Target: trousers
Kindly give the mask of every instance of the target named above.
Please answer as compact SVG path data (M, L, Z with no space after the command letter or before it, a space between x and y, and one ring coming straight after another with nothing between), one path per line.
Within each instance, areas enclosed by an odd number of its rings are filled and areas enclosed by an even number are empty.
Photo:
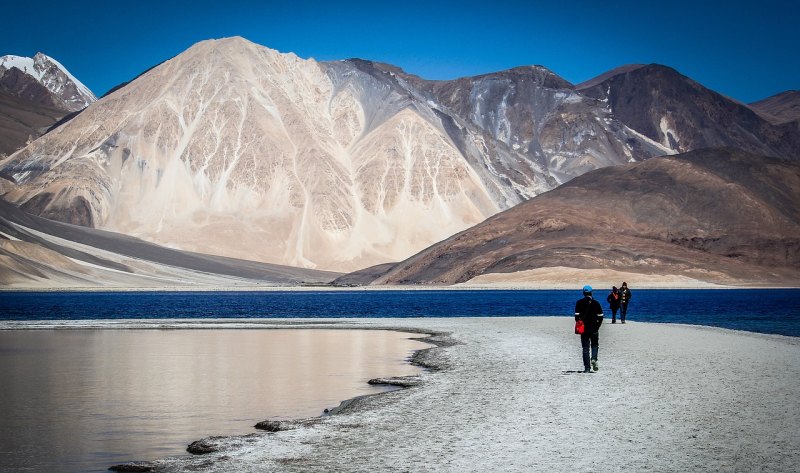
M581 335L581 343L582 347L584 368L590 368L590 348L591 350L591 359L597 360L598 356L599 340L599 331L595 331L591 333L585 332Z

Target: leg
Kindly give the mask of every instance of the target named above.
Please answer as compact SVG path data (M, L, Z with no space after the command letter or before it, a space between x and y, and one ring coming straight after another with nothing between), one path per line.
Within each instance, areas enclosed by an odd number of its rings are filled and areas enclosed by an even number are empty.
M619 307L611 307L612 315L612 324L615 324L616 322L616 318Z
M590 344L590 335L587 333L583 333L581 336L581 340L583 359L584 366L585 370L590 370L590 360L589 356Z
M623 303L620 307L621 322L624 323L626 318L627 308L628 304L627 303Z
M596 332L591 333L589 337L591 342L591 359L596 361L598 359L599 343L599 331L594 331Z

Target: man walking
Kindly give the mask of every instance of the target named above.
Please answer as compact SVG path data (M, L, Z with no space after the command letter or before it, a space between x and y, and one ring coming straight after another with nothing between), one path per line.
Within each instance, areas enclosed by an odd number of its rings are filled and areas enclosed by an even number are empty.
M612 286L612 291L607 297L607 301L609 305L612 312L612 324L616 324L616 319L617 313L620 307L620 292L616 286Z
M623 282L620 289L620 311L621 323L625 324L626 317L628 305L631 298L631 291L628 289L627 282Z
M591 286L587 285L583 287L583 298L577 301L575 308L575 318L576 322L580 320L584 322L584 331L581 335L581 341L583 353L584 373L590 373L598 370L598 365L599 329L603 320L603 313L602 308L599 302L593 299ZM591 359L590 356L590 347L591 349Z

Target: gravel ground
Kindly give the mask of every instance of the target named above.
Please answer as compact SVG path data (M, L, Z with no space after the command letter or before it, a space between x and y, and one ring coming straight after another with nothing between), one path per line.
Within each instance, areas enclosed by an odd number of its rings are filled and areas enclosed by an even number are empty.
M600 338L600 371L590 374L576 373L582 369L579 338L573 334L571 317L549 318L508 318L355 320L333 323L337 326L416 329L438 333L433 338L440 346L418 354L418 361L432 367L405 389L353 400L331 415L281 424L290 430L223 439L205 439L215 453L163 459L145 466L168 472L197 471L456 471L687 471L797 471L800 454L800 339L694 326L635 323L602 326Z

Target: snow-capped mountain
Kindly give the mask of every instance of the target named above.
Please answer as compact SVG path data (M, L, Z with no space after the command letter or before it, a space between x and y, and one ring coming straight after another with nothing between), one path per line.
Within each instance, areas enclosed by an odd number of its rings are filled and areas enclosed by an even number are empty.
M613 122L602 102L575 94L567 82L535 68L459 82L455 92L370 62L354 60L323 63L279 53L237 37L200 43L146 73L0 164L0 173L16 185L4 197L41 216L130 234L171 247L267 262L342 271L403 258L590 169L663 153L662 149ZM448 94L467 94L463 101L443 101ZM511 125L520 115L526 122Z
M183 53L155 67L106 96L69 121L0 163L0 194L29 212L48 218L123 233L174 248L272 263L338 271L347 271L403 259L431 245L590 170L677 152L692 143L683 139L677 145L628 118L612 93L586 94L544 67L532 66L451 81L427 81L389 65L355 59L322 63L278 52L240 38L202 41Z
M0 56L0 80L14 68L32 78L47 89L52 95L52 103L39 102L68 111L77 111L82 109L97 100L95 95L56 60L42 53L38 53L32 58L12 55ZM23 88L18 88L17 93L23 98L36 100L36 97L27 97Z

